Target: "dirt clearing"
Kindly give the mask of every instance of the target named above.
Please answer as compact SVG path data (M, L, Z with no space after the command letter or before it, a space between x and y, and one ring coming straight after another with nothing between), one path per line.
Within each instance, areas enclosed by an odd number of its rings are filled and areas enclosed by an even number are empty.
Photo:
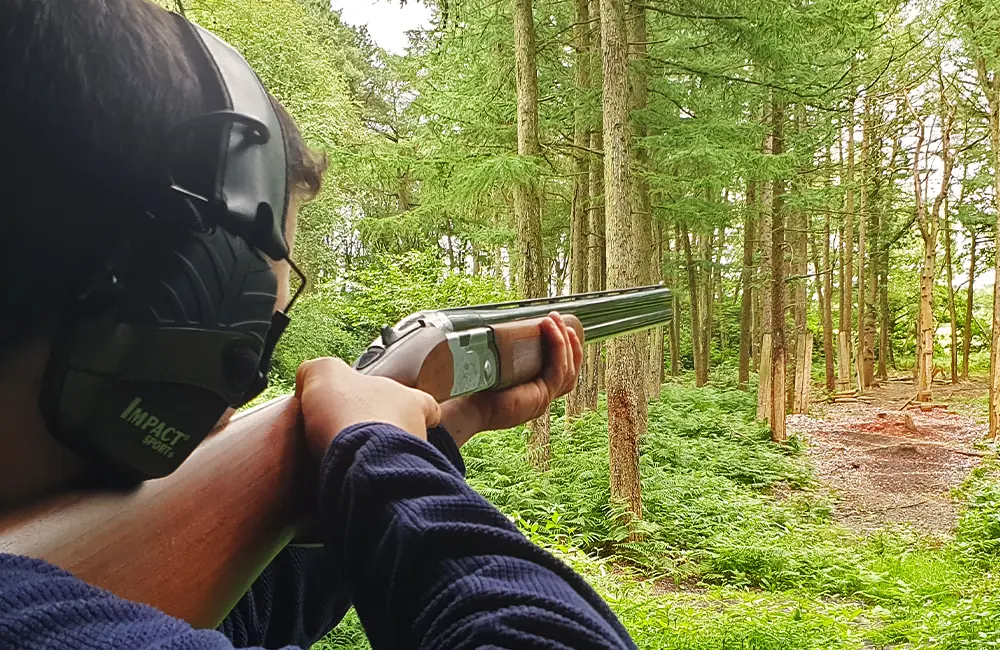
M948 533L956 524L956 509L949 493L980 463L985 452L974 447L986 435L986 426L977 423L972 417L956 413L949 408L938 408L924 413L913 407L901 411L914 392L913 383L890 381L866 394L874 399L872 403L814 404L811 416L793 415L788 418L789 432L801 435L808 441L808 455L816 467L817 475L836 494L835 517L840 522L858 531L871 531L892 523L912 523L917 530L927 533ZM975 383L953 386L934 386L934 402L947 405L952 398L965 400L987 394L986 387Z

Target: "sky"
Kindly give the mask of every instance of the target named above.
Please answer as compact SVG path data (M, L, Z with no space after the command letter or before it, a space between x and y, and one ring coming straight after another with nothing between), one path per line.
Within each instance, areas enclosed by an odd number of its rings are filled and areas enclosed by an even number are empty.
M398 0L331 0L331 5L334 10L342 10L342 17L345 22L354 25L367 25L371 36L378 45L396 54L403 54L408 41L405 31L428 26L432 11L419 0L408 0L405 6L401 7Z

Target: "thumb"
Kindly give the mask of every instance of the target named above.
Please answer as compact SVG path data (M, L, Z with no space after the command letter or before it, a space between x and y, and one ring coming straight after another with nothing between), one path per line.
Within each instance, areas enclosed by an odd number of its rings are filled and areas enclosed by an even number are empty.
M439 403L429 394L422 391L415 391L420 394L422 402L421 406L424 414L425 422L427 428L432 428L438 426L441 421L441 408Z

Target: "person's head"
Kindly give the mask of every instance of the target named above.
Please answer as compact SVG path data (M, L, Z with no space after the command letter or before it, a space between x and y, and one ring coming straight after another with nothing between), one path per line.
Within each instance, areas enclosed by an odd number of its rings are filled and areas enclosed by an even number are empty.
M77 300L145 214L153 194L163 186L172 128L213 108L202 64L191 47L191 34L171 14L142 0L80 0L70 3L53 3L46 0L6 0L0 7L0 26L4 35L0 50L0 140L6 160L0 180L0 239L4 249L0 259L0 293L6 313L0 321L0 455L14 468L52 459L49 468L31 467L36 483L46 485L77 460L46 438L37 398L51 343L73 315ZM308 150L291 117L272 99L283 130L291 191L285 231L289 247L294 235L296 207L318 191L325 161ZM288 268L285 262L273 262L279 285L278 308L287 300ZM0 507L21 492L28 494L38 489L7 488L0 482Z

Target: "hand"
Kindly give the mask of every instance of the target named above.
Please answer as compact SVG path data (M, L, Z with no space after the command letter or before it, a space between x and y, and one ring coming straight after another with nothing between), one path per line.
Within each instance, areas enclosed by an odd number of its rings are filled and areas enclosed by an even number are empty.
M450 400L441 405L441 423L449 432L459 447L480 431L505 429L530 421L542 415L553 400L569 392L575 387L583 356L582 343L574 330L566 325L557 312L553 312L542 321L541 327L546 356L541 375L533 381L513 386L503 390L477 393Z
M394 425L422 439L426 439L426 429L438 425L442 412L436 401L427 393L404 386L388 378L366 376L357 372L339 359L322 358L306 362L299 366L296 377L296 396L300 402L308 444L313 454L321 459L334 438L348 426L365 422L381 422Z

